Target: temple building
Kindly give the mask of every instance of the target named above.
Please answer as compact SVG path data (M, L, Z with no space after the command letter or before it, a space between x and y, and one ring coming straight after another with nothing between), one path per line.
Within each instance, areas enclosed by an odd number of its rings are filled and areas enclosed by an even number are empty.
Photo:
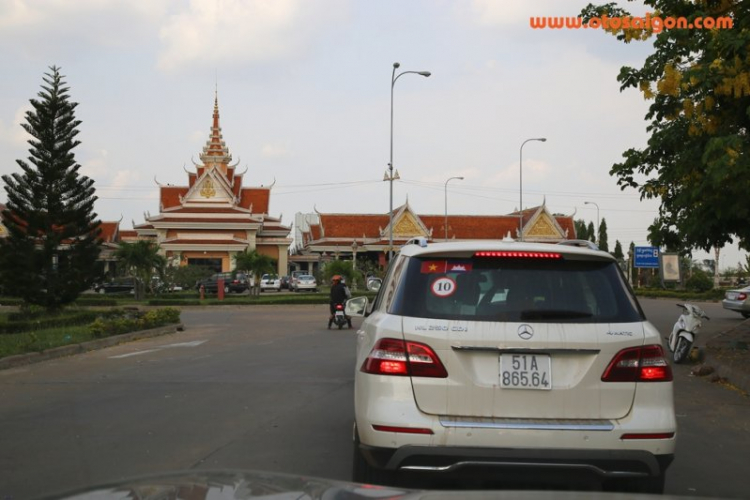
M292 242L290 235L291 228L282 224L281 219L268 215L272 185L267 187L242 187L246 172L237 172L230 153L222 138L219 116L218 97L215 97L213 120L208 140L200 156L200 164L194 161L195 171L187 171L188 181L186 186L160 185L160 206L158 215L146 214L144 223L133 226L138 239L155 239L170 265L200 265L210 267L219 273L235 269L234 256L239 252L254 249L277 260L279 275L287 273L289 247ZM123 241L133 236L121 231Z
M394 252L411 238L422 237L432 242L470 240L501 240L507 237L516 239L522 226L523 241L553 243L576 237L573 215L550 214L545 204L504 215L449 215L446 222L445 215L419 215L414 212L408 202L393 211L393 240ZM390 214L357 214L323 213L317 212L308 214L297 214L295 221L295 235L296 245L290 257L290 263L295 268L312 272L318 271L320 265L334 259L351 259L359 263L358 268L366 267L365 261L374 267L383 268L386 264L389 247L390 225Z

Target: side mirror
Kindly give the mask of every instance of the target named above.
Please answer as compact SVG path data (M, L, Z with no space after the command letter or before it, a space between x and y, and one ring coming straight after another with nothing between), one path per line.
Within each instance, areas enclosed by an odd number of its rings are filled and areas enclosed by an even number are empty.
M377 292L380 288L382 284L382 280L378 278L372 278L367 281L367 290Z
M348 316L358 317L362 317L366 316L366 311L368 303L368 297L362 296L347 300L345 304L345 314Z

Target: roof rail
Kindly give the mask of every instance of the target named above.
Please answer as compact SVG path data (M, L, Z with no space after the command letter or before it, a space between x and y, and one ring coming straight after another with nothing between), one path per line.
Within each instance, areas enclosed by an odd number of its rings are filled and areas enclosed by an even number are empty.
M567 240L561 241L556 244L561 245L565 245L578 247L585 248L592 250L600 250L598 246L594 243L588 240L575 239L573 240Z
M405 244L405 245L414 244L418 245L421 247L427 247L428 242L426 238L422 237L416 237L409 239Z

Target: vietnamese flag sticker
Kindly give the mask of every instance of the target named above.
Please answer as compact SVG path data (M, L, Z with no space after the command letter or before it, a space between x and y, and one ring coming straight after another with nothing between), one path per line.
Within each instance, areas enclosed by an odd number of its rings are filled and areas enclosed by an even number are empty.
M441 261L426 261L422 262L421 267L421 273L445 273L447 268L447 262L443 260Z

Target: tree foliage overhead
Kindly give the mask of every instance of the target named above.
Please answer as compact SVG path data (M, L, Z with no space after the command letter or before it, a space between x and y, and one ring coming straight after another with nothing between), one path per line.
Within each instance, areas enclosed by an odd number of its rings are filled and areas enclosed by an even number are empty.
M56 309L75 300L82 291L89 289L97 275L95 263L100 250L99 222L93 208L96 199L93 179L79 174L80 165L76 163L73 149L81 143L76 138L80 121L75 118L76 103L69 101L68 90L59 69L53 66L43 79L44 83L37 99L30 99L32 109L25 114L26 122L21 126L31 135L28 161L16 160L22 172L3 176L8 203L1 216L9 234L1 241L0 268L6 290L11 290L29 304L41 305L49 309Z
M613 166L610 172L622 188L637 188L642 198L658 198L661 202L658 217L650 228L664 246L685 251L696 248L707 250L737 240L743 248L750 249L750 204L745 200L750 189L750 41L750 2L737 0L644 0L644 4L660 17L681 16L693 24L697 18L726 18L734 24L732 29L664 29L657 33L649 28L608 30L622 42L652 39L654 50L640 68L623 67L618 77L622 89L637 88L651 104L646 117L650 137L645 148L628 150L623 153L624 161ZM626 11L612 3L599 6L588 5L582 12L583 17L629 15Z

